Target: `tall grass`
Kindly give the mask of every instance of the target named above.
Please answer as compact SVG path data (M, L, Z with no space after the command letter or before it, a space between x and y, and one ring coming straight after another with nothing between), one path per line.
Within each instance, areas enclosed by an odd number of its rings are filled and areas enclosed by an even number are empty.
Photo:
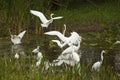
M25 29L29 30L28 31L28 33L33 33L40 34L44 33L41 31L43 31L40 25L40 21L41 22L38 17L32 15L30 12L31 9L36 10L43 12L46 16L48 19L50 14L51 13L55 13L55 16L61 15L59 16L64 16L64 18L60 20L56 20L52 25L49 26L52 27L47 30L51 29L53 27L54 29L58 30L62 30L63 26L64 23L68 24L68 26L72 26L72 29L76 29L80 26L78 25L84 26L88 26L96 24L100 25L102 27L106 26L111 26L111 24L119 24L120 16L119 17L120 8L119 10L120 4L119 6L120 2L118 1L104 1L98 4L98 3L93 0L93 2L85 2L79 1L77 0L76 3L71 0L65 2L63 1L58 1L52 0L54 1L48 0L49 1L39 0L34 0L36 1L28 0L23 0L19 1L19 0L12 1L4 0L5 1L1 1L1 10L0 17L1 15L0 24L0 31L2 32L1 36L7 36L14 33L18 33ZM55 7L59 7L58 9L54 10L52 10L52 6L53 6L56 5ZM77 3L79 3L79 5L74 5Z
M43 69L44 65L43 63L38 67L40 68L36 68L35 65L36 59L30 57L26 59L27 58L22 58L22 57L18 60L14 59L13 55L5 55L4 57L0 57L0 63L1 61L0 65L1 69L0 70L0 79L3 80L16 80L20 79L21 80L34 80L32 79L37 80L72 80L70 79L75 80L118 80L118 78L115 73L112 69L112 68L108 67L110 68L105 68L103 65L100 70L102 71L98 72L94 72L94 70L92 73L91 68L87 68L84 64L82 64L80 74L78 74L78 69L77 71L76 66L74 67L73 68L68 66L68 67L66 70L64 66L60 67L50 67L49 70L45 71Z

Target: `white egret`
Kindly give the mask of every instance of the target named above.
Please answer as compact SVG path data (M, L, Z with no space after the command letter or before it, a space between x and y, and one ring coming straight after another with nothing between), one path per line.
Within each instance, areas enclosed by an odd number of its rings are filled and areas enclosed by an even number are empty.
M55 35L60 38L60 40L64 42L61 47L61 48L68 44L69 46L74 44L78 44L78 40L79 42L81 40L81 36L78 36L80 35L76 32L71 32L71 36L70 37L66 37L61 33L58 31L48 31L50 32L46 32L43 34L50 35ZM58 43L57 42L57 44L58 44Z
M61 48L65 45L62 43L61 42L63 41L55 40L51 40L56 43L57 43L57 45ZM64 29L63 34L65 37L66 28L66 24L64 24Z
M15 55L16 60L17 59L19 59L19 54L17 52Z
M53 40L51 41L57 43L57 45L61 48L65 45L62 43L60 42L62 41L57 40Z
M73 46L73 45L65 49L62 53L63 54L69 53L72 52L73 48L75 52L79 52L78 51L80 47L81 39L79 42L78 40L78 45L77 46Z
M103 51L102 49L101 56L101 60L94 63L92 67L92 70L95 70L99 72L101 64L102 64L103 58L103 53L105 53L104 49Z
M36 46L38 47L31 52L36 53L40 52L39 51L39 47L41 46Z
M41 52L39 52L39 46L36 46L38 47L31 52L36 53L37 53L37 59L38 61L36 63L36 67L40 67L39 66L41 63L41 61L43 57Z
M62 63L65 63L69 65L73 66L76 64L80 61L80 58L81 56L78 55L78 53L75 51L76 46L75 45L72 45L65 50L70 50L70 51L68 51L67 52L63 54L63 53L59 56L57 60L54 60L53 62L59 61L56 64L57 66L60 66ZM72 48L71 48L72 47ZM71 49L71 50L70 49Z
M39 66L41 63L41 61L43 57L41 52L38 52L37 59L38 61L36 63L36 67L40 67Z
M52 19L48 20L47 19L42 12L37 11L33 10L30 10L30 13L40 18L41 22L42 22L41 26L44 27L46 27L46 29L49 25L50 24L54 21L52 20L64 18L62 16L58 17L53 17L55 18L51 17L55 14L51 14L50 16L51 18Z
M27 31L24 31L22 32L17 35L11 35L11 41L12 41L14 45L22 43L21 42L21 40L24 35L26 32Z

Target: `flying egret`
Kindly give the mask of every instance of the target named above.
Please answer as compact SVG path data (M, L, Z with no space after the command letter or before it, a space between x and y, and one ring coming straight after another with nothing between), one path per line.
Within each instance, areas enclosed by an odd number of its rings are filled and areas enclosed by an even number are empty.
M43 57L41 52L39 52L39 46L36 46L38 47L31 52L36 53L37 53L37 59L38 61L36 63L36 67L40 67L39 66L41 63L41 61Z
M101 60L94 63L92 67L92 70L95 70L99 72L101 64L102 64L103 58L103 53L105 53L105 51L103 49L101 52Z
M62 42L61 44L62 41L57 40L53 40L51 41L57 43L57 44L61 49L63 45L64 46ZM64 24L64 29L63 34L65 37L66 28L66 24Z
M42 22L41 26L44 27L46 27L46 29L49 25L50 24L54 21L52 20L64 18L62 16L58 17L52 17L54 14L53 13L50 15L51 19L49 20L47 20L43 13L38 11L32 10L30 10L30 13L40 18L41 22Z
M61 48L68 44L69 46L74 44L78 44L78 41L80 41L82 37L80 36L79 35L77 32L71 32L71 36L70 37L66 37L61 33L58 31L48 31L50 32L46 32L43 34L50 35L55 35L60 38L60 40L64 42L62 46L61 47Z
M61 44L61 41L57 40L53 40L51 41L57 43L57 45L61 48L64 46L62 42Z
M22 32L17 35L11 35L11 40L14 45L22 43L21 42L21 40L24 35L26 32L27 31L24 31Z

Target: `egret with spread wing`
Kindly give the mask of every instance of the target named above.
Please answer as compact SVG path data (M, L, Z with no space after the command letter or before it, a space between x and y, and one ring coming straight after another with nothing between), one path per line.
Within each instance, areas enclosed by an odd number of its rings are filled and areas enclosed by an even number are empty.
M22 43L21 42L21 40L26 32L27 31L24 31L22 32L17 35L11 35L11 40L14 45Z
M56 44L61 48L65 45L61 42L63 41L56 40L52 40L52 42L58 43ZM64 29L63 34L65 37L66 28L66 24L64 24Z
M44 27L46 27L46 29L49 25L50 24L54 21L52 20L64 18L62 16L58 17L51 17L55 14L51 14L50 17L52 18L48 20L44 15L43 13L38 11L32 10L30 10L30 13L40 18L41 22L42 22L41 26Z
M48 31L50 32L46 32L43 34L50 35L57 35L55 36L59 37L59 39L63 42L64 42L61 47L61 48L68 44L69 46L74 44L78 44L78 41L81 41L81 36L78 36L80 35L76 32L72 32L70 37L66 37L61 33L58 31ZM58 41L53 41L56 42L58 43Z

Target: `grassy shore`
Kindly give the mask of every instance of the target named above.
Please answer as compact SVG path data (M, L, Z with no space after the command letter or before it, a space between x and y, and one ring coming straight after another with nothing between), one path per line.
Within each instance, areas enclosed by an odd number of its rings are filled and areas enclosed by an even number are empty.
M30 58L30 57L26 59L21 57L19 60L14 59L13 55L7 55L3 57L0 57L0 63L1 61L0 65L1 69L0 70L0 79L3 80L116 80L120 79L116 76L116 74L112 69L112 68L108 66L109 67L106 67L102 66L100 70L100 72L91 71L91 67L89 68L82 64L81 63L81 68L80 73L79 75L77 68L76 70L76 66L74 67L68 67L66 70L65 67L50 67L50 69L46 71L42 68L44 68L43 62L39 67L40 68L36 68L35 65L36 59L34 58Z

